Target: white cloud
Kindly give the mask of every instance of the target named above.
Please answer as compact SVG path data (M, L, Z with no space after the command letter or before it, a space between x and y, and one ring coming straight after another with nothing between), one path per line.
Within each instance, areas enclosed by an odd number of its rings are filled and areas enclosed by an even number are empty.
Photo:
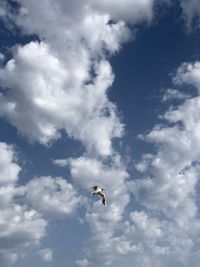
M48 219L56 219L60 217L72 215L82 200L75 190L72 185L62 178L58 177L54 178L49 176L34 178L26 184L22 186L18 185L20 167L16 162L16 157L14 147L0 142L0 150L1 154L0 165L0 243L0 260L10 264L14 263L21 257L25 255L26 248L35 245L37 246L46 233L46 228L48 224ZM52 251L49 249L44 249L37 252L40 258L45 261L52 261Z
M68 159L55 159L57 160L52 160L53 164L58 165L56 166L64 167L68 166Z
M179 0L180 4L182 8L184 17L186 24L188 30L190 31L194 25L195 26L200 27L200 10L199 1L197 0L189 0L191 1L183 0Z
M49 248L44 248L46 249L42 249L37 252L37 254L42 261L47 262L52 262L53 258L53 253L51 249Z
M17 0L21 6L18 15L7 13L25 33L38 35L42 42L32 42L15 50L13 57L0 72L1 85L11 89L4 91L1 95L1 114L17 127L18 131L32 141L36 140L43 144L47 144L60 137L60 130L64 129L69 136L79 140L84 144L89 152L94 152L104 156L112 154L111 142L113 138L122 136L123 126L117 115L116 108L107 98L107 90L112 84L114 78L110 64L106 60L107 52L112 54L118 51L123 43L129 39L131 34L124 21L128 20L134 24L143 21L150 21L152 17L154 0L132 1L128 0L124 3L112 1L80 1L75 5L73 1L45 1L37 3L30 0Z
M127 234L134 233L135 229L144 235L140 242L147 254L150 262L148 266L155 264L159 266L177 266L190 265L191 259L194 255L199 241L196 237L200 227L200 221L198 217L198 211L196 193L196 187L199 181L199 158L200 154L199 139L199 114L200 110L199 105L200 98L199 94L200 80L199 62L192 64L183 64L178 70L174 82L180 86L189 84L197 88L198 92L198 96L186 100L176 108L172 108L162 116L169 124L157 125L148 134L144 136L145 140L151 142L156 145L156 153L144 155L141 161L136 166L137 170L142 173L143 178L130 182L130 187L138 202L143 205L148 215L134 212L131 216L133 222L127 224ZM157 233L161 235L156 237L156 233L153 232L156 225L159 226ZM148 235L152 232L155 239L147 240ZM193 259L194 267L198 261L197 254ZM151 220L153 223L151 232L151 226L146 227ZM147 227L149 232L144 232ZM135 234L133 239L136 240ZM158 242L162 239L162 243ZM159 221L157 220L159 214Z
M25 191L26 193L26 197L28 201L36 210L42 214L47 218L56 218L68 215L73 213L80 202L80 198L77 194L72 185L62 178L60 177L55 178L49 177L40 177L31 179L26 185Z
M127 174L120 163L120 159L118 158L109 164L104 164L100 161L91 158L83 157L76 159L64 160L69 164L73 180L76 184L87 190L93 185L98 184L106 189L108 204L106 208L97 203L90 206L86 215L86 220L90 226L92 234L90 247L91 249L88 257L91 262L95 261L102 262L102 257L107 264L113 261L118 266L114 259L126 255L131 262L140 266L171 266L176 262L178 266L182 266L183 262L190 263L193 252L193 242L195 242L195 234L199 231L200 223L196 216L197 208L194 200L195 196L195 189L198 179L198 167L191 162L198 158L198 154L194 153L186 139L187 135L185 131L175 125L171 127L166 126L164 127L156 126L145 138L147 140L158 144L158 153L154 155L152 154L144 155L144 159L138 165L138 169L151 177L143 179L128 185L126 183ZM131 185L136 198L146 209L142 211L134 211L130 213L130 220L124 221L124 210L128 202L129 197L127 191L129 185ZM188 102L191 103L192 99L187 99L183 105ZM168 262L169 257L172 259Z
M89 261L86 259L82 259L84 260L76 260L76 264L81 267L87 267L89 265Z
M24 193L24 188L16 185L16 183L18 180L18 174L21 169L16 162L16 158L14 148L10 146L5 143L0 143L1 160L0 161L0 175L1 179L0 186L0 243L0 258L10 263L14 263L22 253L23 250L30 245L37 244L41 239L44 236L47 223L41 216L38 212L31 208L26 207L26 205L16 203L15 196L22 196Z
M17 164L13 162L14 156L13 147L1 142L0 145L0 155L1 153L0 162L0 185L7 185L12 184L16 182L18 178L18 175L21 169Z
M170 88L168 88L164 94L162 100L163 102L176 99L184 100L188 98L189 98L191 97L187 94L183 92L181 92L177 90Z
M200 62L198 61L197 61L193 63L184 63L179 67L177 71L177 75L174 78L174 83L180 85L185 84L183 83L193 85L196 89L200 90Z
M0 18L4 18L6 15L6 1L4 0L2 0L0 4Z
M0 53L0 62L4 61L5 57L4 54Z
M32 140L38 140L40 143L47 144L51 141L60 137L59 130L65 129L68 135L82 141L89 151L93 150L103 155L107 155L111 153L111 138L121 136L122 130L122 126L115 112L115 106L109 102L106 95L106 91L113 81L113 77L111 68L108 62L104 60L99 63L96 69L96 77L91 84L85 85L80 89L79 83L83 84L88 74L84 74L85 67L79 62L82 73L74 69L71 70L66 67L65 63L60 60L50 51L48 46L43 43L31 42L23 47L19 47L15 54L15 58L10 60L0 72L0 78L4 87L13 88L6 93L0 95L1 110L1 114L7 117L18 129L23 134L27 136ZM100 133L103 138L98 138Z
M45 232L45 228L47 224L36 211L32 209L28 210L24 207L16 204L11 205L11 206L1 210L1 218L0 251L2 252L5 250L17 250L21 248L29 246L31 244L36 243L44 236Z
M95 14L95 11L93 15L93 13L87 15L84 19L82 23L82 34L87 45L92 53L92 55L96 58L99 53L100 55L103 51L105 49L111 53L113 53L119 51L121 44L122 43L126 41L130 38L131 34L123 21L119 21L118 23L110 23L110 16L108 15L103 15ZM98 31L96 30L97 28L102 30Z
M54 1L42 2L38 4L29 0L28 1L21 0L17 1L23 5L23 11L21 17L17 17L17 22L27 31L36 33L40 36L45 36L49 42L55 34L58 39L53 41L62 44L64 39L73 43L80 44L81 36L86 42L92 51L97 51L96 46L102 45L103 43L109 48L106 44L113 38L116 33L119 38L117 38L115 43L112 42L115 47L117 42L123 40L122 35L118 35L124 27L123 23L121 21L128 21L134 24L143 21L150 21L153 16L153 12L154 0L126 0L123 4L119 1L108 0L108 1L91 0L79 1L74 4L73 1L67 1L59 0L55 3ZM116 21L116 24L110 24L109 20ZM75 24L76 20L80 22L79 24ZM108 39L104 38L106 33ZM97 40L97 42L90 42L93 40ZM72 31L74 35L71 36ZM24 10L26 11L24 16ZM90 35L87 33L93 33ZM95 46L89 44L95 44ZM119 33L119 28L121 28Z
M199 167L195 163L199 158L199 97L185 100L184 104L173 110L166 112L163 117L174 126L157 126L144 138L157 146L157 153L145 155L137 167L145 177L127 185L127 173L119 158L113 153L112 138L122 136L123 126L116 112L116 106L107 99L107 90L112 84L114 77L110 64L106 59L107 55L118 52L122 44L130 38L130 33L124 21L134 24L145 21L151 21L154 1L149 0L126 0L124 4L118 1L78 1L43 1L21 0L22 7L15 21L26 33L37 34L42 42L31 42L14 50L13 57L0 72L1 83L6 89L0 95L0 111L20 132L31 140L36 140L45 145L60 137L60 130L64 129L69 136L81 141L88 151L104 156L112 155L110 162L106 164L95 158L90 158L88 154L77 159L53 161L57 164L69 165L74 183L85 190L96 184L106 188L108 204L106 209L92 198L87 205L85 220L89 223L92 233L89 257L91 262L103 259L105 264L122 255L128 255L136 266L174 266L181 266L190 262L192 255L199 254L193 250L196 241L195 237L199 231L199 221L197 215L197 206L195 202L195 187L197 183ZM26 197L35 210L12 203L10 217L6 213L1 216L11 221L8 231L8 240L17 240L16 245L7 251L1 251L5 256L9 254L13 262L18 258L20 244L24 247L40 240L44 234L47 222L41 217L41 213L47 217L71 214L78 204L76 194L72 186L62 178L42 177L32 180L23 188L16 192L15 183L19 170L13 162L5 159L11 172L9 185L1 189L5 204L11 202L13 195L26 193ZM188 83L200 88L199 63L185 64L179 70L175 80L177 84ZM139 205L144 207L143 211L133 210L127 220L124 217L129 198L128 188L133 193ZM189 25L194 16L194 0L188 10L183 6ZM168 91L168 97L183 97L183 94L177 91ZM75 261L81 266L88 266L88 259ZM18 240L12 230L17 226L20 231ZM70 206L65 205L66 197L69 197ZM28 229L26 233L22 232L21 226ZM38 204L38 194L42 201ZM48 201L51 197L52 203L51 207ZM25 241L20 240L23 235ZM193 260L195 267L197 261Z
M96 1L91 1L93 6L95 6L95 8L101 12L109 13L111 17L118 20L119 19L133 23L138 23L142 21L151 21L151 20L153 16L153 12L154 0L126 0L122 2L118 0L117 1L113 0L98 0Z
M3 259L5 264L10 265L16 263L19 258L19 255L16 253L8 251L4 251L3 254Z
M126 180L128 175L118 155L115 156L109 164L104 164L100 161L92 158L82 157L75 159L70 159L69 162L70 169L73 180L76 185L80 186L88 192L88 199L91 192L88 189L95 185L98 185L105 189L105 193L107 197L107 207L103 206L100 201L92 196L88 204L87 212L85 215L85 221L89 224L92 234L91 238L89 258L91 262L100 261L104 258L104 263L111 262L118 250L119 251L123 251L123 246L129 246L128 242L121 240L116 231L117 231L123 218L124 211L129 201L129 197L126 186ZM130 251L133 248L129 247ZM122 244L119 243L122 241Z
M123 5L118 1L77 1L48 1L16 0L21 6L18 14L10 13L6 15L27 34L37 34L41 42L31 42L25 45L16 47L13 51L13 56L0 71L0 78L3 89L0 96L0 113L15 126L21 134L27 137L32 141L37 141L43 144L48 144L60 137L60 129L64 130L69 136L81 141L89 154L105 156L113 154L112 143L113 138L122 136L123 126L117 114L116 106L108 100L107 93L108 88L112 85L114 78L107 56L118 52L124 42L131 38L131 34L124 21L128 21L133 24L145 21L151 21L153 12L153 0L132 1L128 0ZM94 183L105 185L109 203L106 213L100 205L99 214L96 209L99 204L93 199L94 204L87 209L86 219L89 223L93 234L92 241L100 255L106 254L106 261L108 261L113 249L117 253L123 254L125 250L133 251L137 249L121 236L113 236L117 231L122 219L124 211L129 199L125 183L128 175L118 157L113 155L111 166L104 164L99 160L90 158L87 156L76 159L71 159L69 163L74 182L85 189ZM76 207L79 201L73 187L62 178L40 177L32 180L17 193L25 195L29 203L34 208L29 211L25 207L14 204L19 210L14 219L22 228L28 219L35 234L28 232L22 247L40 240L44 233L47 222L40 216L53 217L71 214ZM15 261L20 250L10 250L10 254ZM76 262L84 266L88 266L88 260L84 259ZM12 188L7 188L7 197L12 192ZM105 232L102 236L102 231L106 228ZM14 236L10 235L12 241Z
M97 184L110 190L109 192L107 193L112 193L110 191L124 189L124 182L128 175L117 155L115 159L113 156L113 161L111 165L104 164L99 160L82 156L78 158L74 159L73 158L69 159L69 163L71 174L75 182L85 189L90 188L94 185ZM116 191L115 194L120 192Z

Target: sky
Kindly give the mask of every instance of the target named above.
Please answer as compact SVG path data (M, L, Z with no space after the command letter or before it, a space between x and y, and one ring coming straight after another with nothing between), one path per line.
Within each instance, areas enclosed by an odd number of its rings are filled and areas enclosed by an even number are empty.
M200 146L200 10L199 0L114 0L44 0L40 1L28 0L1 0L0 5L0 193L0 267L7 267L95 267L107 266L124 267L198 267L200 258L200 200L199 196ZM105 190L107 203L104 207L99 198L90 195L93 185L98 185Z

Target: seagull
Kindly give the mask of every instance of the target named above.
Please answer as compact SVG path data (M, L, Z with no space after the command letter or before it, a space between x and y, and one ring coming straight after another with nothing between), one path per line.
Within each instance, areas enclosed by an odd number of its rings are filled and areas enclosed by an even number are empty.
M98 186L95 186L91 188L95 191L91 192L92 195L98 195L101 199L104 206L105 206L106 202L106 198L104 193L101 191L105 190L103 189Z

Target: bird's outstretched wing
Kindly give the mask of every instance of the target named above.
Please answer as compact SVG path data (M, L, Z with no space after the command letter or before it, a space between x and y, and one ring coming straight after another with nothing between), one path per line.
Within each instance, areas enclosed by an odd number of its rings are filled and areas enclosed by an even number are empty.
M102 200L103 205L105 206L106 202L106 198L104 193L100 192L99 191L98 195Z

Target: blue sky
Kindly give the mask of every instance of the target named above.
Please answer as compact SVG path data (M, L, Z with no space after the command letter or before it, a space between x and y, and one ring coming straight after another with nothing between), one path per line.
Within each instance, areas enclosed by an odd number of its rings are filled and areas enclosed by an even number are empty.
M200 76L199 46L200 40L200 10L198 1L194 0L187 1L131 0L118 1L110 0L95 0L76 1L68 0L44 1L22 0L5 1L0 3L0 155L0 265L18 267L35 266L64 267L110 266L165 267L199 266L200 254L200 247L198 234L200 229L199 206L199 182ZM104 188L108 204L104 207L98 199L90 195L91 187L97 184Z

